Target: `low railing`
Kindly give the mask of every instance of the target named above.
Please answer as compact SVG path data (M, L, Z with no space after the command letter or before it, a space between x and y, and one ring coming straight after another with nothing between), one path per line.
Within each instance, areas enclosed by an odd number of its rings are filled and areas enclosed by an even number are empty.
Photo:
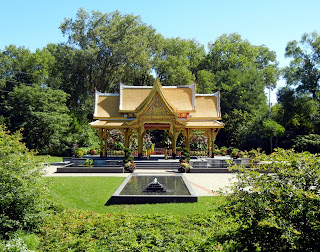
M107 150L106 152L106 156L109 157L124 157L124 151L120 150Z
M208 151L206 150L191 150L190 152L190 156L193 157L208 157ZM107 150L106 153L107 157L124 157L124 151L122 150ZM153 155L165 155L165 149L156 149L155 151L151 151L150 154ZM172 151L171 149L167 149L167 155L169 158L172 157ZM132 156L134 157L138 157L138 152L137 150L132 152ZM147 156L147 152L145 149L142 154L142 158L146 158ZM177 157L181 157L181 151L177 151Z
M193 157L199 157L197 158L201 157L199 158L204 157L208 157L208 151L206 150L191 150L190 152L190 156Z

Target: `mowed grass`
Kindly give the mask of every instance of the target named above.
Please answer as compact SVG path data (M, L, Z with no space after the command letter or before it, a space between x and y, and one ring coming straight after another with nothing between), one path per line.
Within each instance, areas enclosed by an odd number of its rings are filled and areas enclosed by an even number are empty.
M178 215L186 215L200 213L209 213L216 210L215 207L221 204L223 200L223 197L199 197L197 203L179 203L157 204L116 205L112 205L104 206L125 178L113 177L52 177L50 178L45 178L50 184L50 191L53 197L66 208L72 208L93 211L99 213L122 213L147 214L164 213Z
M63 158L61 157L56 156L44 155L36 155L35 158L41 162L48 163L62 162L63 160Z

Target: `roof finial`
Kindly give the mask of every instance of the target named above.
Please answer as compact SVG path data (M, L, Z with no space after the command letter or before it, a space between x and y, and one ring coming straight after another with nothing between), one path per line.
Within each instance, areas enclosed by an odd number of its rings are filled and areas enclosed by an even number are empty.
M159 77L158 76L155 80L153 87L156 87L161 89L162 87L162 85L161 85Z

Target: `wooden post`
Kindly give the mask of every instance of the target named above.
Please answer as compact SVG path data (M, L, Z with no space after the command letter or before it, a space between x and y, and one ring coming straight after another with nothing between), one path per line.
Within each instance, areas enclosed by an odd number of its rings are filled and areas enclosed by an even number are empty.
M190 152L190 131L192 132L192 130L190 129L186 129L185 132L185 144L186 148L188 148Z
M213 148L212 142L212 138L213 134L212 133L213 129L209 129L207 133L208 141L207 139L208 149L208 157L214 157Z
M107 155L107 139L110 133L109 130L105 129L104 130L103 135L104 141L103 156L106 157Z
M177 154L176 149L176 148L177 132L175 127L173 128L172 141L172 158L175 159L176 159Z
M123 132L125 141L125 148L129 148L130 138L131 134L131 130L128 128L124 129L123 128Z
M100 141L100 157L104 156L103 155L103 130L102 128L100 129L101 128L97 129L97 133L99 137Z
M218 133L219 129L217 128L215 129L211 129L212 133L211 145L212 147L212 154L211 156L213 159L214 155L214 148L215 150L214 145L215 139Z
M138 135L138 159L142 159L143 155L143 134L144 128L143 130L143 125L141 125L139 126Z

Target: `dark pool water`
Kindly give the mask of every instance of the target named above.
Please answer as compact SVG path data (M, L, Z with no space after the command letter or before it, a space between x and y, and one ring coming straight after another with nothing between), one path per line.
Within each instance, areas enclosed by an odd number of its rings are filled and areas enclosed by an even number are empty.
M131 178L120 193L120 195L190 195L190 193L182 177L178 176L144 176L141 175L137 176L132 176ZM166 192L143 192L143 190L145 190L149 183L151 183L157 177L157 181L162 184L162 185L166 190Z

